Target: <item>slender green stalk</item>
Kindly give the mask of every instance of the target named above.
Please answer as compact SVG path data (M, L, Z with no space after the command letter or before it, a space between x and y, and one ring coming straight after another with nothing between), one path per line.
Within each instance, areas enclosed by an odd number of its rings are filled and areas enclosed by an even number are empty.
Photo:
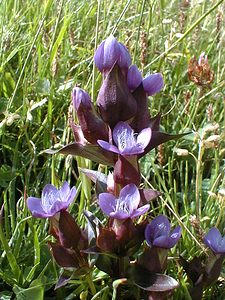
M94 50L98 49L97 48L98 43L99 29L100 14L101 6L101 0L98 0L97 15L95 31L95 41ZM94 63L93 62L92 77L92 91L91 96L93 100L94 102L95 100L95 89L96 73L96 68Z
M95 286L93 282L92 275L91 271L90 274L89 272L86 276L86 279L88 283L92 296L96 295L96 290Z
M12 252L11 248L10 248L3 232L2 225L0 221L0 239L4 252L5 250L6 256L13 274L18 284L21 284L22 278L22 273L18 265L15 257Z
M196 166L196 188L195 192L196 198L196 217L200 220L201 220L201 216L202 200L202 162L203 164L202 160L204 152L204 136L202 136L201 138L200 136L199 145L198 154Z

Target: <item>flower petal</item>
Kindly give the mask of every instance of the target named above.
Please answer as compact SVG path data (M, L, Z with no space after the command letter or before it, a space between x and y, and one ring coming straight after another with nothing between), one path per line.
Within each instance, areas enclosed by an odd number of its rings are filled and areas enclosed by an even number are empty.
M164 84L163 78L161 74L159 73L154 73L156 74L152 74L143 79L142 83L145 91L148 95L149 96L151 96L157 93L163 88Z
M153 245L154 240L159 237L162 236L168 237L170 232L170 223L166 216L162 215L159 215L151 221L151 223L146 226L145 234L145 238L149 246Z
M149 143L151 139L152 133L152 132L151 128L146 128L144 129L138 134L137 139L137 143L142 145L143 149L145 149Z
M132 129L127 123L123 122L120 122L114 127L113 132L113 139L117 146L120 152L126 149L126 148L128 149L135 145L136 143L135 139L134 138L134 134Z
M142 77L141 73L138 69L136 65L132 65L129 69L127 75L127 84L130 90L135 90L142 82Z
M126 148L121 151L120 152L121 155L125 156L128 155L126 156L132 155L136 155L140 154L144 152L144 149L142 145L141 144L137 144L129 148Z
M118 42L113 35L111 35L105 40L104 49L104 69L106 70L110 70L117 61L118 61L120 53L120 47Z
M119 151L117 147L105 141L101 140L97 140L97 143L105 150L110 151L114 153L118 153L119 155Z
M98 47L96 51L94 56L94 60L96 65L100 72L101 71L102 73L104 66L104 47L105 41L103 41Z
M219 253L219 243L221 242L222 238L222 236L219 230L215 227L214 227L212 228L211 228L204 238L204 242L213 252L218 253ZM225 249L224 250L225 252Z
M63 199L63 197L68 197L70 193L71 190L69 184L65 181L62 186L59 190L60 195Z
M117 200L115 196L109 193L103 193L99 194L99 205L101 209L106 215L110 216L110 214L116 210L116 204Z
M41 200L42 204L42 207L44 211L48 214L54 215L57 211L56 210L54 214L54 210L53 212L52 207L56 202L60 202L61 200L60 194L56 187L50 184L47 184L44 188L42 192Z
M178 240L180 239L182 231L180 226L177 226L173 231L171 235L169 237L165 236L160 236L155 239L154 240L153 245L157 247L168 249L174 247Z
M118 64L120 68L125 70L126 71L129 67L131 63L131 58L127 48L121 43L119 43L120 52L120 56L118 62Z
M110 217L115 219L122 220L128 219L130 216L130 214L123 210L117 210L119 211L112 212L110 213Z
M87 109L90 109L92 106L91 98L90 98L89 94L80 88L79 87L75 87L72 92L72 94L73 104L76 110L76 112L79 108L81 104Z
M28 197L27 202L27 206L28 208L31 212L33 217L42 218L46 218L50 216L52 215L46 214L46 213L43 209L41 204L42 204L41 200L40 198L32 197Z
M147 204L135 210L131 216L130 215L130 219L131 217L132 219L144 214L149 210L150 206L151 205Z
M123 188L121 189L118 201L127 203L127 204L129 208L130 213L132 214L134 210L136 210L140 202L140 194L138 189L136 185L134 184L128 184Z

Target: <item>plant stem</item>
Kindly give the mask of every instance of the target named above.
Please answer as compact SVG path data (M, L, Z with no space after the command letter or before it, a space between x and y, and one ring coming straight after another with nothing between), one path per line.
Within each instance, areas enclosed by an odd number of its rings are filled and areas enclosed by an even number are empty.
M201 140L200 138L199 147L198 156L196 166L196 216L200 221L201 217L201 213L202 199L202 159L204 152L204 141L203 143L204 136L202 136Z
M94 296L96 293L96 289L94 284L92 280L92 273L91 272L86 275L86 279L88 283L92 296Z
M10 247L9 246L2 229L2 225L0 221L0 240L1 242L10 266L13 273L18 284L21 280L21 271L16 261L16 259L12 252Z

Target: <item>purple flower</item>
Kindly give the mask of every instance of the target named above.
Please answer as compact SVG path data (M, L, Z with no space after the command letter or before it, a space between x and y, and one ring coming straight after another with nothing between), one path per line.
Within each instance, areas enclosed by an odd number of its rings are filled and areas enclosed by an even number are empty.
M154 73L156 74L152 74L144 78L142 82L143 86L144 89L148 96L151 96L157 93L163 88L164 84L163 78L161 74L159 73Z
M223 238L219 230L215 227L214 227L212 228L211 228L204 238L204 243L216 254L225 254L225 235Z
M153 219L151 223L146 226L145 233L145 238L149 246L154 246L160 248L164 248L168 249L173 247L177 242L181 236L181 227L179 226L177 227L170 233L171 228L170 223L166 216L160 215Z
M33 217L44 218L52 217L53 216L58 212L62 210L66 210L71 202L73 201L76 194L76 189L74 186L71 190L67 182L65 182L59 190L54 186L50 184L47 184L44 188L42 192L41 199L40 198L32 197L28 197L27 202L28 209L31 211Z
M108 139L108 130L107 126L102 119L98 116L96 112L93 104L89 95L83 90L77 87L76 86L73 90L72 95L73 102L82 131L85 139L92 144L96 144L97 143L97 139Z
M127 84L129 89L131 90L135 90L142 82L142 77L141 73L138 69L136 65L131 65L129 69L127 75Z
M87 109L91 109L92 108L92 104L91 99L88 93L81 89L82 88L76 87L75 87L72 92L72 96L73 104L77 112L77 110L81 107L79 106L83 106Z
M119 195L119 198L116 198L113 194L109 193L101 193L99 196L99 205L101 209L104 213L112 218L121 220L125 220L129 218L135 218L147 212L149 208L150 204L147 204L139 208L138 207L138 206L140 202L140 194L136 185L132 184L129 184L122 188Z
M126 47L115 39L114 36L110 35L107 39L100 44L95 53L94 58L95 63L100 72L110 71L115 64L116 63L118 64L121 69L127 71L127 70L131 63L131 58L129 53Z
M151 130L150 128L146 128L141 131L136 137L134 133L134 132L130 126L126 123L124 122L120 122L114 127L113 132L113 139L116 145L116 146L113 145L105 141L101 140L97 141L100 146L104 149L109 151L123 155L136 155L144 152L145 147L149 144L151 137Z

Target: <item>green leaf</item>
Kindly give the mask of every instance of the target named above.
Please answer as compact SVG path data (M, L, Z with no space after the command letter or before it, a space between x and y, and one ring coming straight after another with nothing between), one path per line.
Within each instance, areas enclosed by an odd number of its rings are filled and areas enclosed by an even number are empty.
M6 291L2 291L4 292L0 292L0 300L10 300L12 296L12 292Z
M42 278L34 280L27 289L22 288L16 285L13 287L13 291L16 295L16 299L19 300L31 300L29 299L36 300L43 300L44 298L44 286L46 282L46 277L43 276Z

